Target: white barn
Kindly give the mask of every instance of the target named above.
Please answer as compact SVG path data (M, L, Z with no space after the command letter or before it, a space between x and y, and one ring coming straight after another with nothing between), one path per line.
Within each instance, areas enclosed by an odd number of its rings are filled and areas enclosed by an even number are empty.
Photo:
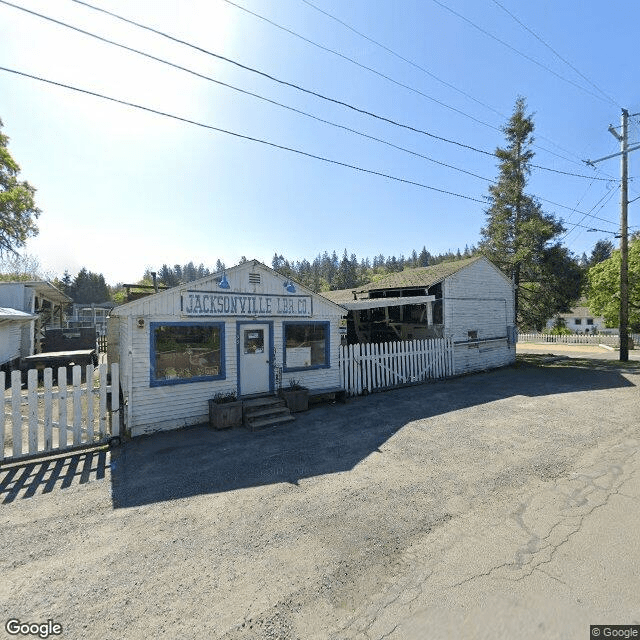
M504 366L514 362L517 336L515 325L515 300L513 283L484 255L471 258L412 269L390 274L356 289L332 291L324 295L349 310L348 322L350 342L377 342L445 337L451 337L454 344L454 367L457 374Z
M218 393L235 392L239 398L275 393L280 386L286 387L292 378L311 390L340 387L338 352L340 342L339 325L346 311L338 305L275 272L260 262L252 260L217 274L115 307L108 321L108 360L120 364L121 395L125 405L125 427L132 436L206 422L208 415L208 400Z

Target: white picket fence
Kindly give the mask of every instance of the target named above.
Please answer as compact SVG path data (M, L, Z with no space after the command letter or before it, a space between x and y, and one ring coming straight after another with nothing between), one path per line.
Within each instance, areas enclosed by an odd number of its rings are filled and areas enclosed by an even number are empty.
M610 346L619 346L619 336L615 335L596 334L596 335L581 334L561 335L556 335L537 333L522 334L518 333L518 342L538 342L562 344L604 344ZM634 334L630 336L634 339L635 344L640 345L640 334Z
M391 388L432 379L445 378L454 374L453 345L451 338L416 340L375 344L357 344L341 346L339 356L341 383L348 395L359 395L365 392Z
M0 403L0 461L8 462L49 452L60 452L87 445L104 443L114 436L119 436L119 374L118 363L111 365L111 379L109 384L107 364L86 366L84 381L82 367L78 365L73 366L70 385L67 380L67 370L64 366L57 369L57 385L53 385L53 370L49 367L42 372L42 381L38 380L38 370L32 369L27 372L27 388L23 390L20 371L11 371L11 387L6 389L6 372L0 372L0 388L4 393L4 401Z

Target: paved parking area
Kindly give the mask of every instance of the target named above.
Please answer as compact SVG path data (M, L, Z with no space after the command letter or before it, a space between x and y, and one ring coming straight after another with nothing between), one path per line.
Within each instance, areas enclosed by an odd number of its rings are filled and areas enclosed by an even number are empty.
M640 571L639 522L640 366L596 360L560 361L543 365L532 355L514 367L369 396L309 410L284 428L253 433L240 429L216 433L203 426L136 439L109 453L96 453L0 469L0 502L3 521L0 596L5 614L26 621L54 620L63 625L65 638L300 638L588 638L589 623L640 623L636 581Z

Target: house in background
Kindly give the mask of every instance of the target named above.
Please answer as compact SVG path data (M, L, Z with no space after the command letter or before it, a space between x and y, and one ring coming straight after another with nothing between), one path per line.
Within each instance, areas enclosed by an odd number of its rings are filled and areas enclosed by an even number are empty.
M553 318L547 321L546 328L551 329L556 326L558 318L563 319L565 327L575 333L582 334L591 334L595 333L606 334L618 334L618 328L607 328L604 317L594 315L586 305L586 300L582 299L579 306L574 307L570 312L559 314Z
M60 328L64 326L64 308L71 302L71 298L60 291L51 283L44 281L17 281L13 282L0 282L0 306L4 310L5 322L7 322L5 335L13 346L6 351L11 352L11 357L5 360L2 364L17 364L16 360L30 356L41 351L41 344L44 330L48 328ZM20 343L17 356L15 350L18 329L20 333Z
M353 289L323 292L324 296L347 309L347 340L351 343L377 343L391 341L451 337L454 343L455 373L462 373L507 365L515 361L515 343L517 338L514 315L515 301L513 283L483 255L471 258L392 273L366 285Z
M111 311L115 306L115 302L110 301L99 303L74 303L71 307L71 315L67 317L66 326L70 329L79 329L95 327L97 336L106 336L107 328L107 319Z

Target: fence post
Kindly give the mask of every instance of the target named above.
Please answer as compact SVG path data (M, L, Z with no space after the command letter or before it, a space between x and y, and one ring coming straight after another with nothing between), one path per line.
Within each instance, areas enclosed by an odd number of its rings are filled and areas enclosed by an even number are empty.
M59 367L57 379L58 385L58 397L59 447L64 449L67 445L67 371L66 367Z
M21 371L15 369L11 374L12 412L12 424L13 456L22 455L22 426L21 403Z
M0 403L0 461L4 460L5 434L5 403L6 397L5 386L6 384L5 379L5 375L6 375L4 371L0 371L0 387L2 390L2 400Z
M86 432L87 442L93 442L94 438L94 368L93 364L86 365L86 387L87 409Z
M52 368L46 368L43 375L44 391L43 404L44 402L44 426L43 431L44 449L49 450L53 448L52 433Z
M29 442L28 449L29 454L37 453L38 449L38 400L37 396L38 384L38 371L35 369L30 369L28 372L28 433Z

